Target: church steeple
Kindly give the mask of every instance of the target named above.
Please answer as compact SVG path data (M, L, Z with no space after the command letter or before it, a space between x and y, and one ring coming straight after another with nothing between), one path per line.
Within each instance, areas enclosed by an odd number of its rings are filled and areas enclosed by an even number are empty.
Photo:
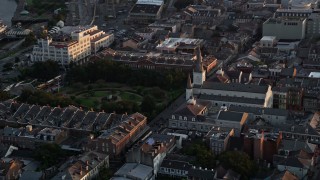
M200 47L201 46L198 46L195 51L196 55L196 66L193 72L193 84L195 85L199 85L201 86L206 79L206 71L203 69L202 58Z
M187 87L187 89L192 89L192 84L190 74L188 74Z
M204 71L202 61L202 57L201 53L200 46L198 46L195 51L196 55L196 66L195 71L198 72L202 72Z
M188 74L187 86L186 91L186 99L187 101L191 98L189 97L193 97L193 86L191 80L190 74Z

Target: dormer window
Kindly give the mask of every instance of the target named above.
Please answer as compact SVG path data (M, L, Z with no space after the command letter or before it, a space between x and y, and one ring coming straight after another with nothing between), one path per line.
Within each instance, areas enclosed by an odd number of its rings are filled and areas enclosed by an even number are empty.
M172 119L175 119L175 115L172 115Z
M187 120L187 117L184 117L184 120Z
M179 120L182 120L182 116L179 116Z
M195 121L195 118L192 118L192 121Z

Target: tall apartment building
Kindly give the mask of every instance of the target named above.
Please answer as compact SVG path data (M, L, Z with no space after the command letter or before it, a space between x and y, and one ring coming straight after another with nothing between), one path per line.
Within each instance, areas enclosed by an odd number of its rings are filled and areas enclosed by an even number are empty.
M277 39L291 40L300 39L304 39L305 37L306 25L306 21L307 21L305 17L279 17L277 18L270 18L266 21L263 24L263 36L276 36Z
M50 60L57 61L61 65L68 65L72 62L78 64L79 64L85 61L87 57L93 53L95 53L101 48L110 46L114 40L114 34L106 34L105 32L98 30L97 26L76 27L70 26L66 26L60 30L57 34L54 34L50 37L38 39L38 43L34 46L31 58L32 62Z
M308 17L307 22L306 38L307 37L312 37L312 36L316 37L320 36L320 13L313 13Z
M275 15L276 19L278 17L306 17L306 18L310 16L311 15L313 10L311 9L288 9L280 8L276 10Z

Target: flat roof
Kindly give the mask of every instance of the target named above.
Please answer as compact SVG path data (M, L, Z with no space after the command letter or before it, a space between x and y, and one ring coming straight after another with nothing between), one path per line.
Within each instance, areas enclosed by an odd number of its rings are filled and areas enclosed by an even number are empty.
M220 120L232 121L241 122L242 118L244 114L244 112L240 112L224 111L220 111L217 119Z
M320 72L311 72L308 77L311 78L320 78Z
M263 40L266 41L271 41L276 39L276 36L263 36L261 39L262 42Z
M115 176L126 176L133 177L139 179L147 179L150 174L152 174L153 170L153 168L148 166L136 163L125 163L115 174Z
M196 45L200 45L203 41L202 39L198 39L184 38L169 38L167 39L157 46L157 48L167 47L171 48L169 47L177 47L181 44L192 45L190 44Z
M139 0L135 3L137 4L141 4L152 5L156 5L161 6L164 2L164 0Z

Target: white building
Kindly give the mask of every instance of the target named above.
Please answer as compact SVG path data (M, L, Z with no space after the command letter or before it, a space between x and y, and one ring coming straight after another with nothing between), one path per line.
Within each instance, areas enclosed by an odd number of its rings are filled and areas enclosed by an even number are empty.
M216 82L206 81L206 73L203 68L202 59L201 53L199 47L196 50L197 63L193 73L193 82L191 82L191 78L188 78L187 86L186 91L186 101L191 97L198 97L202 100L209 100L215 106L228 106L232 104L236 104L240 106L266 107L272 107L273 97L271 86L261 86L252 84L230 83L220 83Z
M34 46L33 51L31 56L31 60L35 62L38 61L43 61L50 60L57 61L61 65L67 65L73 62L78 64L86 60L86 58L92 54L92 53L96 53L99 49L110 46L114 40L114 34L106 34L105 32L98 30L97 26L88 26L80 28L73 26L67 26L62 28L59 32L51 37L47 37L46 39L38 39L38 44Z
M260 43L260 47L273 47L276 43L276 37L274 36L263 36L265 37L261 38Z

